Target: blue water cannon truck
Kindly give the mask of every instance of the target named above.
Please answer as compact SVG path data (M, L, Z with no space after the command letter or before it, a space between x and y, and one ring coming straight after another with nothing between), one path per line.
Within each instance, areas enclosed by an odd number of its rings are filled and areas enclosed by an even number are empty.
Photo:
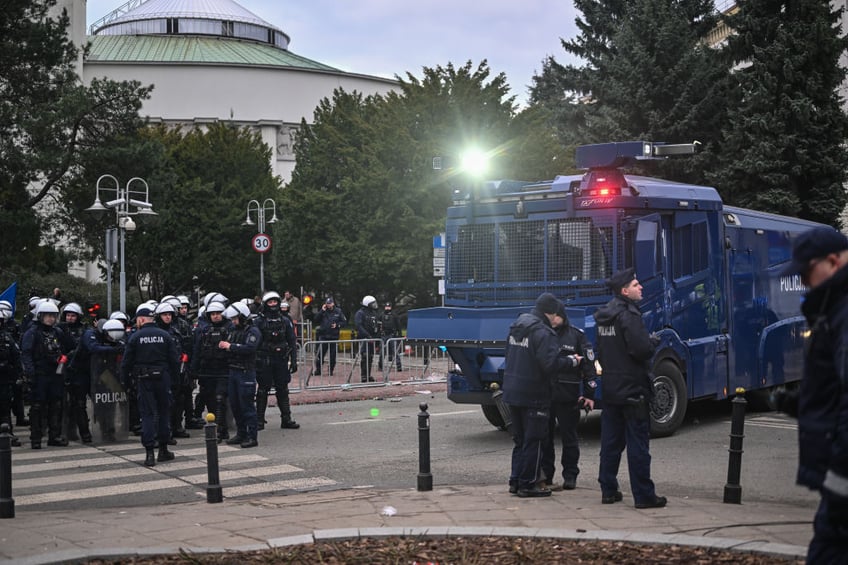
M408 323L408 340L446 349L454 365L447 375L447 395L453 402L480 405L487 420L500 429L507 425L495 401L503 379L505 344L509 326L520 313L529 311L541 292L552 292L565 303L570 323L594 340L594 310L612 298L604 280L617 270L633 266L644 289L641 308L647 329L662 337L653 362L652 434L670 436L680 427L691 401L728 398L742 386L753 400L762 403L771 388L789 385L801 379L803 346L808 331L798 308L805 288L797 276L780 276L781 269L790 258L793 238L820 223L725 205L715 189L626 173L636 163L693 153L696 145L637 141L580 146L576 152L576 164L586 174L558 176L546 182L486 181L464 194L457 194L446 216L444 306L410 311Z

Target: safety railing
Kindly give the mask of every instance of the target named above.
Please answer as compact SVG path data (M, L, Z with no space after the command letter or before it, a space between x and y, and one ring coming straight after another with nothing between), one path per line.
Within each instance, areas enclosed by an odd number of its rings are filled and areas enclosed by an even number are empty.
M438 347L428 346L414 346L407 344L404 337L390 339L308 340L303 343L299 356L298 382L300 390L376 386L383 386L389 383L403 382L407 383L440 381L445 379L451 362L446 353ZM329 370L332 362L333 372Z

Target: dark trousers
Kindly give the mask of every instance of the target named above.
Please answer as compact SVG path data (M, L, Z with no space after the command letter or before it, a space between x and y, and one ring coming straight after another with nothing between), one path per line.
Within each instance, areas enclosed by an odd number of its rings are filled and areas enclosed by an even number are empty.
M289 370L288 357L278 355L261 358L259 363L260 369L257 375L257 380L260 390L259 394L266 398L272 386L276 392L277 405L280 410L282 421L287 421L291 420L291 414L289 396L289 384L291 381L291 374ZM331 368L334 362L331 359Z
M382 372L384 364L384 358L390 364L395 360L397 372L402 372L400 349L401 345L401 341L388 341L390 337L385 337L382 341L379 356L379 368Z
M258 420L255 403L256 375L255 371L241 371L231 369L228 382L230 405L237 429L237 435L242 438L257 439Z
M361 378L366 379L371 377L371 371L373 364L373 357L375 353L375 342L361 342L359 353L361 357L360 364L360 370Z
M164 379L139 378L137 382L138 392L138 406L141 419L141 437L142 445L146 448L154 448L158 439L159 446L165 446L170 438L170 411L171 393L168 381Z
M529 489L545 478L542 469L542 446L548 435L550 412L549 408L534 408L509 405L512 421L511 430L513 434L514 445L511 458L512 468L510 478L510 484L517 482L519 489Z
M650 477L651 458L649 450L650 423L648 419L632 416L626 406L605 403L601 415L601 443L599 481L603 496L609 496L620 489L617 477L622 453L626 446L630 484L635 503L650 503L656 497L654 484Z
M844 525L840 526L832 523L828 518L829 504L828 497L823 495L814 519L814 535L809 546L806 562L810 564L848 564L848 526ZM843 515L843 525L846 519Z
M549 432L543 447L542 467L547 480L552 482L555 474L555 442L557 426L558 425L562 448L561 459L562 475L564 479L569 477L576 478L580 472L578 466L580 454L577 430L580 419L580 409L575 401L573 402L554 402L551 406L551 413L549 421Z
M11 433L14 427L12 420L12 409L14 398L14 382L0 382L0 424L8 424L10 433Z
M30 421L31 431L30 435L31 441L37 443L41 441L43 434L43 420L46 419L48 426L48 436L50 440L62 437L61 430L65 386L63 377L55 374L35 375L32 385Z
M337 352L337 343L333 343L325 342L319 338L319 344L315 361L314 375L315 374L320 376L324 358L328 351L329 353L329 369L331 375L334 372L336 364Z

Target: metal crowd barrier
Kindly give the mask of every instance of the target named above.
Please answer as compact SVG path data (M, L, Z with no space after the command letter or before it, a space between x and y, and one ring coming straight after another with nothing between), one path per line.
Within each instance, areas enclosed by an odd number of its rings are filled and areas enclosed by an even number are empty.
M408 345L403 337L384 340L377 339L329 340L308 340L303 342L299 356L299 369L297 374L300 390L379 386L394 382L409 383L443 381L452 362L446 352L437 347ZM361 351L366 343L374 348L370 374L373 381L361 382ZM329 370L330 352L335 352L336 363L332 376ZM322 361L319 372L315 361L320 357Z

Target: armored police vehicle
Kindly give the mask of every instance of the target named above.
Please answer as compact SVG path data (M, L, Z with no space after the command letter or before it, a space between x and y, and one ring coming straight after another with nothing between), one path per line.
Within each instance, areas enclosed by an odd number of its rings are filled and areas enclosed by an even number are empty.
M412 341L445 347L456 367L448 375L448 397L456 403L480 404L489 422L501 428L505 424L492 396L502 384L505 342L509 326L519 313L529 310L540 293L551 292L565 302L570 323L594 339L594 310L612 298L603 281L617 270L633 266L644 289L641 307L648 331L657 332L662 340L653 360L652 431L657 436L670 435L681 426L689 401L733 396L738 386L755 393L800 380L806 327L798 309L804 288L798 277L780 277L780 270L791 256L791 242L796 235L819 224L798 219L724 205L716 189L627 174L623 171L637 162L694 152L694 146L635 141L578 147L576 165L589 172L538 183L510 181L487 182L460 198L447 210L444 306L410 311L407 336Z

